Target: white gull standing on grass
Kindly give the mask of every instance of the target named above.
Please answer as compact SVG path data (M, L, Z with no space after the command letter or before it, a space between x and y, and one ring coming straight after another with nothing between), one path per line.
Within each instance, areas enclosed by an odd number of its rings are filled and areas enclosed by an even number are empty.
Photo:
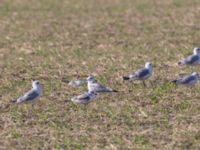
M78 87L82 86L88 82L85 80L71 80L73 81L69 81L68 85L75 87Z
M93 76L89 76L87 79L87 83L88 91L91 92L100 93L115 92L119 92L116 90L114 90L109 87L104 86L98 83L95 77Z
M144 86L145 84L145 82L144 81L148 79L152 76L153 70L153 65L149 62L148 61L145 65L145 68L143 68L139 70L138 70L134 73L127 76L125 76L124 75L123 80L139 80L143 81Z
M33 81L32 84L32 89L26 93L22 96L17 99L17 104L19 104L27 102L34 102L39 99L39 98L42 94L42 89L41 85L39 81Z
M89 103L95 99L97 95L97 93L93 92L89 92L82 94L71 98L71 101L77 104L85 104L85 105Z
M178 85L193 86L198 82L199 78L199 74L195 72L192 73L192 74L176 80L173 80L172 83L174 83Z
M62 82L64 82L73 87L78 87L82 86L87 83L87 80L72 80L62 79Z
M192 66L200 64L200 48L194 48L193 53L193 55L191 55L183 59L182 61L178 62L178 65L188 65Z

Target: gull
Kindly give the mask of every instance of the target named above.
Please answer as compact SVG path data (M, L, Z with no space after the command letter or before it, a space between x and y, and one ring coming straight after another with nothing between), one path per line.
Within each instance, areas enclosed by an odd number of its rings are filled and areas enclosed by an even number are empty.
M71 80L73 81L69 81L68 85L75 87L79 87L87 83L87 81L85 80Z
M87 80L71 80L71 81L64 79L61 80L64 82L69 84L67 85L69 85L73 87L78 87L82 86L87 83Z
M94 76L89 76L87 79L87 83L88 91L91 92L101 93L112 92L119 92L115 90L114 90L109 87L104 86L98 83Z
M95 99L97 95L98 94L92 91L90 92L89 92L76 96L71 99L71 101L77 104L85 104L85 105L89 103Z
M194 48L193 53L193 55L191 55L182 60L183 61L178 62L178 65L188 65L193 66L199 64L200 64L200 48Z
M39 81L33 81L32 84L32 89L26 93L22 96L17 99L17 104L19 104L27 102L34 102L39 99L39 98L42 94L42 89L41 85Z
M145 85L145 82L144 81L151 77L153 72L153 65L149 62L148 62L145 64L145 68L138 70L134 73L127 76L125 76L124 75L123 80L142 80L144 85Z
M195 72L192 73L192 74L179 79L171 81L173 83L177 84L178 85L193 86L196 84L199 79L199 74Z
M69 85L73 87L78 87L82 86L87 83L87 80L72 80L70 81L66 79L62 79L63 82L68 83L68 85Z

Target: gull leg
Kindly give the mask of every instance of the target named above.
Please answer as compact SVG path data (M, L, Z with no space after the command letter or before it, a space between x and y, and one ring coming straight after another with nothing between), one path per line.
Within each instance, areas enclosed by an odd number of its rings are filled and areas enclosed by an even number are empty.
M153 84L151 80L149 80L152 87L153 87Z
M34 113L35 113L35 104L33 102L31 111Z
M144 80L142 82L144 87L146 87L146 84Z
M30 105L26 104L25 108L26 108L28 116L29 117L33 116L32 115L32 109L30 109Z
M190 91L190 92L193 96L195 90L195 86L191 86Z
M35 109L34 103L30 104L32 105L32 110Z

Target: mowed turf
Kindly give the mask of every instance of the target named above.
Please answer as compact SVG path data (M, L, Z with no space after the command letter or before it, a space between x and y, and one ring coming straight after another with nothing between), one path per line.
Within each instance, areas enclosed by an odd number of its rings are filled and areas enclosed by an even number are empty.
M0 113L0 149L81 149L96 150L105 149L109 150L144 149L200 149L200 84L193 88L177 87L169 83L170 80L195 71L200 73L200 66L192 67L180 67L176 63L184 57L192 53L194 47L200 46L200 0L194 0L151 0L42 0L15 0L1 0L0 5ZM73 88L62 82L63 79L83 79L92 74L96 76L99 82L119 91L119 93L103 94L87 106L76 105L71 102L70 98L86 91L87 87ZM31 105L17 105L10 102L15 99L31 88L31 79L41 80L44 91L43 96L33 109ZM122 82L122 77L144 66L147 61L151 62L154 66L154 73L151 79L152 85L148 82L145 88L141 82Z

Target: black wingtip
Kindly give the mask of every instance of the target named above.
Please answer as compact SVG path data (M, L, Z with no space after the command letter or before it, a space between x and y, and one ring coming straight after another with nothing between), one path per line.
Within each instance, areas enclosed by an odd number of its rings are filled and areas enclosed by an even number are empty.
M128 80L131 79L127 76L123 76L123 80Z
M10 103L17 103L17 99L13 99L15 100L11 100Z
M116 90L111 91L117 93L119 91Z
M182 62L181 61L176 64L181 65L182 65Z
M173 80L170 82L175 83L177 82L177 80Z
M66 79L65 80L64 78L60 80L65 83L69 83L70 81Z

